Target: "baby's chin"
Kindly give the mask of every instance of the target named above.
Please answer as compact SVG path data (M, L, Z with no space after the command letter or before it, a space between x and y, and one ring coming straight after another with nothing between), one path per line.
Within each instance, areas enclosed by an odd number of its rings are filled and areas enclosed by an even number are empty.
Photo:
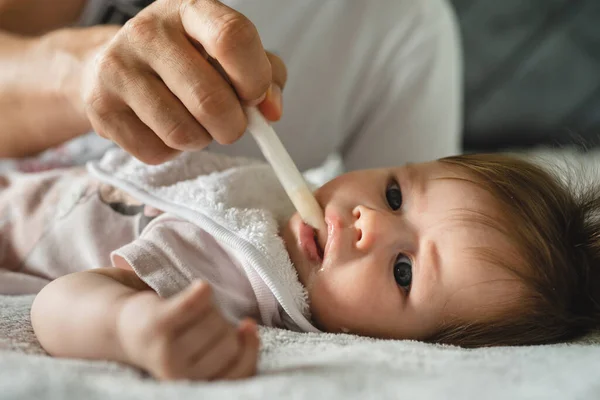
M314 292L319 289L314 287L308 293L308 299L311 315L311 323L318 329L323 332L336 333L348 333L363 336L362 332L355 324L355 318L345 319L340 315L339 310L322 304L324 299L320 299L318 294Z

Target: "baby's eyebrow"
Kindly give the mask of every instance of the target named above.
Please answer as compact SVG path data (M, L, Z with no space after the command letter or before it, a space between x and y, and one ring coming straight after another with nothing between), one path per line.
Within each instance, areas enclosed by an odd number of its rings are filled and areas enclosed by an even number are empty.
M442 262L441 256L437 245L435 242L431 241L430 244L430 250L429 252L431 259L435 279L438 280L441 274Z
M415 163L406 163L405 166L406 173L408 177L408 179L411 183L417 180L418 180L418 173L417 169L414 164Z
M419 263L421 279L425 279L430 282L440 282L442 275L442 267L443 261L436 242L430 240L423 244L423 255L420 261L426 261ZM422 211L426 211L427 205L427 200L426 193L429 181L413 163L407 163L405 167L407 178L409 185L409 191L408 195L412 197L413 204ZM420 237L419 233L416 237Z
M403 197L407 194L406 198L412 197L411 202L417 205L421 209L426 206L425 195L427 183L418 169L414 163L406 163L405 168L406 180L408 184L408 189L407 193L403 193Z
M427 257L421 257L421 262L419 264L419 270L420 279L424 279L428 282L436 282L436 285L439 285L442 274L442 261L437 244L433 240L428 240L424 245L423 253Z

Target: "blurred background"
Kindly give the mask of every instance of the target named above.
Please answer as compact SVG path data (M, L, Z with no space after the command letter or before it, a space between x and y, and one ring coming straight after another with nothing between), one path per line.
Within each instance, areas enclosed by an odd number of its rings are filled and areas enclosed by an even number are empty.
M600 0L452 0L461 26L465 58L465 126L464 145L466 151L574 143L586 146L599 145L600 121Z

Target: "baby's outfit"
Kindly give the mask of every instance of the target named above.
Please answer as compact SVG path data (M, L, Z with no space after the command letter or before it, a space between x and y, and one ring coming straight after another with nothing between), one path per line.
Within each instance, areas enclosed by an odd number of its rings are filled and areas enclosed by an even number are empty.
M113 266L133 269L139 277L162 297L168 297L181 291L194 280L201 279L212 284L215 303L232 323L251 316L264 325L303 331L319 331L310 323L306 292L299 281L278 231L280 224L292 214L293 208L270 167L264 163L205 152L185 154L161 166L147 166L118 149L110 152L99 162L88 165L88 171L82 168L50 171L38 174L8 174L0 178L0 294L22 294L35 293L52 280L68 273L99 267Z

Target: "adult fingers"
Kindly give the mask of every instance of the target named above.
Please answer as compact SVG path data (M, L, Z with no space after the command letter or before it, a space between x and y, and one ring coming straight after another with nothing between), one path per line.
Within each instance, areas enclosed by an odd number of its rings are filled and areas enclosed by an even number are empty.
M282 89L285 87L287 80L287 69L283 61L280 57L272 53L266 52L267 56L271 65L272 73L272 82L277 85Z
M159 56L153 57L143 55L151 68L158 74L166 86L180 101L199 124L218 142L222 144L232 143L244 133L247 123L246 117L236 93L226 80L183 35L170 37L166 36L160 39L165 41L164 45L158 47L164 49ZM196 133L190 134L200 136Z
M271 121L278 121L281 117L283 109L282 91L285 86L287 79L287 70L282 60L277 56L271 53L267 53L272 69L272 83L268 90L264 101L260 103L258 107L264 116Z
M91 124L95 131L101 136L109 139L113 141L126 151L142 161L149 164L159 164L175 157L180 152L165 145L161 139L157 137L151 129L143 123L140 120L134 112L124 104L119 103L118 99L99 99L91 103L87 113ZM115 103L120 105L115 107ZM108 102L111 104L102 104Z
M196 120L174 94L165 87L164 83L152 74L145 74L131 80L125 84L122 93L123 99L146 125L169 147L180 151L189 150L198 150L207 146L213 140L208 132Z
M229 380L246 378L256 374L258 356L259 352L259 341L256 323L249 319L242 322L238 328L238 337L241 343L242 352L235 363L230 367L224 375L219 378Z
M202 1L189 0L181 2L180 17L184 28L188 35L200 43L208 53L219 62L227 74L240 99L247 104L257 104L263 99L272 79L271 65L261 42L258 32L255 27L245 16L215 0L206 0Z

